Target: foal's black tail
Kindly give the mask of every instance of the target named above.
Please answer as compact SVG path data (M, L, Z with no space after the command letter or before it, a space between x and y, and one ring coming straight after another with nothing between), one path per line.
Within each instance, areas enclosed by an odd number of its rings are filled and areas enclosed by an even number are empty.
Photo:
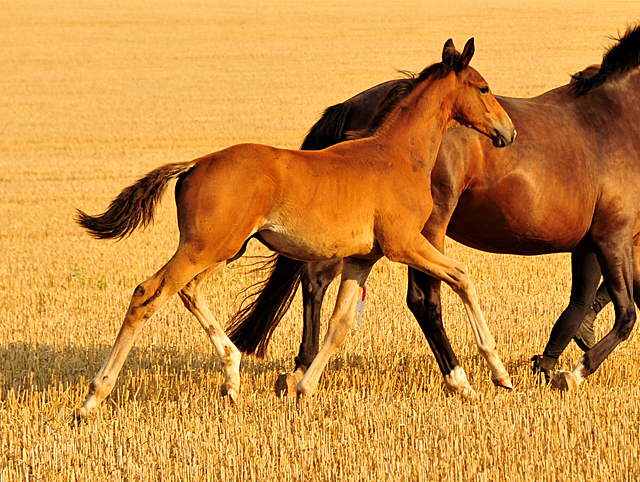
M246 297L242 303L242 307L232 318L227 332L229 337L241 352L261 357L265 355L271 336L290 306L304 273L305 263L276 254L259 269L270 269L269 278L256 284L258 290ZM344 128L351 106L347 103L342 103L327 108L320 119L310 129L301 146L301 150L319 150L346 140Z
M94 237L98 239L121 239L129 235L140 226L146 227L152 222L156 207L170 180L187 174L195 165L194 161L183 163L177 163L167 164L152 171L132 185L124 189L110 204L106 212L93 217L78 209L76 213L76 221Z

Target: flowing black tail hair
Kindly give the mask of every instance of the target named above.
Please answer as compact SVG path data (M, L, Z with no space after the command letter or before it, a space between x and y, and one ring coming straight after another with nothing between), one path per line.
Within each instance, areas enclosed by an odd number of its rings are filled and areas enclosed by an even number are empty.
M257 270L270 270L268 278L254 285L257 289L243 300L241 308L231 319L227 330L229 338L241 352L264 358L272 334L289 308L304 274L305 263L279 255L274 255ZM327 108L320 119L310 129L301 146L301 150L319 150L346 140L344 128L351 106L347 103L342 103Z

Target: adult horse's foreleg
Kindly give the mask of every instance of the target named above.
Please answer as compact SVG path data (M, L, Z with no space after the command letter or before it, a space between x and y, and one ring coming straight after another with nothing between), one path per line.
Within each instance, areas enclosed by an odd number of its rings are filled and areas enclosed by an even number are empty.
M341 281L333 314L330 319L328 329L322 347L297 386L298 396L312 395L316 390L320 376L334 350L342 344L353 324L356 305L367 277L376 260L358 260L347 257L343 262Z
M600 266L594 253L571 253L571 270L572 282L570 299L569 303L555 322L542 356L533 356L534 363L533 370L535 374L542 373L547 381L549 381L551 372L554 368L560 356L576 334L584 320L593 302L601 275ZM581 346L585 348L584 352L589 350L581 340ZM594 341L591 346L595 345Z
M511 389L512 385L509 375L499 358L496 349L496 343L487 325L479 305L477 294L474 286L463 267L441 253L421 235L410 244L411 248L400 252L392 253L392 260L401 262L430 275L448 284L461 299L464 305L478 349L489 365L492 380L495 385ZM463 384L465 380L461 380L459 386ZM456 375L460 374L459 370Z
M306 263L301 280L303 304L303 333L298 356L295 359L295 367L293 372L281 373L275 384L275 391L277 396L284 396L295 393L296 387L317 355L319 347L321 316L322 303L327 289L330 284L340 272L342 267L342 259Z
M192 261L198 257L183 250L179 250L161 269L135 289L122 325L113 347L100 369L90 384L89 393L83 405L76 412L77 417L84 418L100 404L111 392L115 384L116 379L131 349L136 338L149 318L173 295L180 290L197 274L208 266Z
M202 282L224 266L226 262L221 262L195 276L183 289L179 291L179 295L187 309L195 316L210 339L219 358L226 379L221 386L221 396L228 396L235 403L239 394L240 379L239 370L241 358L241 354L212 315L199 289Z
M419 324L437 361L439 367L444 377L445 385L449 391L463 395L468 396L472 390L467 379L466 374L460 365L447 336L442 322L440 288L441 284L440 280L409 267L408 282L407 303Z
M610 332L580 358L578 363L572 372L561 371L556 374L552 381L552 388L563 390L575 390L585 378L594 372L608 356L620 343L628 338L635 323L636 316L635 305L640 306L640 253L637 247L632 248L624 242L620 243L610 242L598 249L598 260L601 266L606 285L615 307L615 320L614 325Z

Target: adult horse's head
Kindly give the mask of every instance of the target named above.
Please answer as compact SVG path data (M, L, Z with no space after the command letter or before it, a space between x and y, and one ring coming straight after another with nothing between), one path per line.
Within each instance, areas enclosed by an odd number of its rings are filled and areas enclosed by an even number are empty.
M506 147L514 141L516 136L516 130L508 115L493 96L485 79L474 69L469 64L475 50L473 37L467 41L462 54L457 51L451 39L446 42L443 50L442 61L451 67L456 74L458 85L456 98L453 111L454 115L454 120L465 126L473 128L491 138L495 147Z

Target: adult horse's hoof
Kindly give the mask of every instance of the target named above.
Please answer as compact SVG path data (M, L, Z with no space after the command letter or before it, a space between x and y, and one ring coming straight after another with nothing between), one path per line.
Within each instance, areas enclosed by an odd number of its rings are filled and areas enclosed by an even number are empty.
M303 375L299 373L296 372L292 373L281 373L277 379L275 383L275 392L278 397L281 398L290 394L292 395L297 393L297 385L301 380Z
M509 375L507 374L500 377L493 379L492 380L492 381L495 386L511 390L513 389L513 385Z
M228 397L231 402L231 403L235 405L238 401L239 397L238 390L234 387L230 386L225 383L223 383L220 388L221 396L224 397Z
M552 380L551 384L551 388L557 390L571 392L577 391L578 385L577 379L572 372L568 371L560 371L555 374Z

